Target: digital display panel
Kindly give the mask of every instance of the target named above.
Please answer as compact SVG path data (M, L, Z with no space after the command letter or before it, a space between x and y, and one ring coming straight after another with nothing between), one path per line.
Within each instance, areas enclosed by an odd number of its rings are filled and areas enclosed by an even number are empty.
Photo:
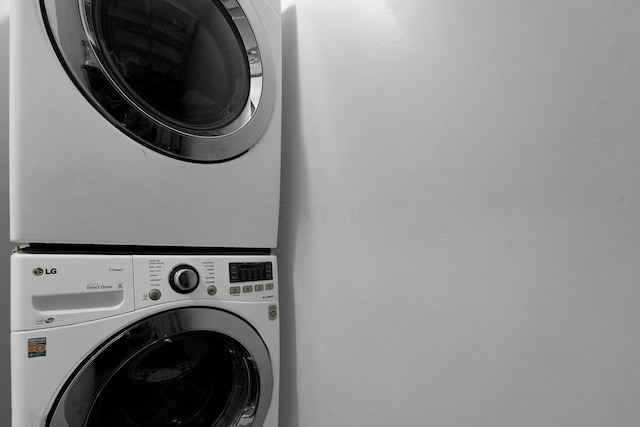
M269 280L273 280L272 263L270 262L258 262L254 263L229 263L229 270L230 282L234 283Z

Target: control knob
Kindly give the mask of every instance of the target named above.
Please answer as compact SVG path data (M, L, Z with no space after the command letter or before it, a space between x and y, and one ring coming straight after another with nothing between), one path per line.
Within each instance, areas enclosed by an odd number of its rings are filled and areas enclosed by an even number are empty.
M196 269L190 265L182 264L173 268L169 276L169 283L172 289L178 293L185 294L192 292L196 289L199 283L199 275Z

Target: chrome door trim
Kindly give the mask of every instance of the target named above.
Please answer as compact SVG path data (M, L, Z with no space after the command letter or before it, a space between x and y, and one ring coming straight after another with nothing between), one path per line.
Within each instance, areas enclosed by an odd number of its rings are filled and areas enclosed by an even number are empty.
M246 395L240 390L235 390L229 400L245 398L242 411L223 416L211 427L259 427L263 425L272 399L273 383L273 374L270 355L266 345L256 330L247 322L233 313L220 309L209 307L185 307L157 313L126 327L101 345L79 365L60 390L46 420L45 427L64 427L68 425L65 412L65 408L73 408L80 418L86 421L89 417L93 404L100 393L119 369L125 366L154 345L190 332L212 333L231 338L238 343L246 354L242 355L242 360L246 365L249 386ZM92 389L93 394L81 394L90 398L83 400L78 399L79 394L71 393L75 386L83 390ZM109 375L96 376L96 366L100 366L100 372L109 372Z
M105 65L103 51L97 40L92 21L87 15L95 0L39 0L45 26L54 49L64 69L87 100L106 118L115 126L134 140L154 150L178 159L201 163L213 163L231 160L244 154L258 141L268 126L275 107L276 93L275 67L269 47L267 36L251 3L240 0L210 0L220 3L227 12L241 37L249 66L250 85L248 98L243 109L232 122L218 128L193 129L169 123L146 109L141 102L121 87L113 73ZM91 81L87 69L104 77L113 91L118 93L131 111L139 115L138 124L143 130L153 126L153 132L143 132L137 129L128 128L127 124L115 118L92 93ZM237 25L245 19L248 25ZM147 124L139 125L140 120L144 120ZM83 39L77 40L78 34Z

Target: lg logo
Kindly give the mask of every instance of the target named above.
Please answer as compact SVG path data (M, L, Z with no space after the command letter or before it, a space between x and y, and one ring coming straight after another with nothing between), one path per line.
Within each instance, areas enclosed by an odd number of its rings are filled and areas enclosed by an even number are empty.
M48 269L44 269L37 267L39 268L35 268L32 270L32 274L35 276L41 276L44 274L49 275L53 274L57 274L57 269L55 268Z

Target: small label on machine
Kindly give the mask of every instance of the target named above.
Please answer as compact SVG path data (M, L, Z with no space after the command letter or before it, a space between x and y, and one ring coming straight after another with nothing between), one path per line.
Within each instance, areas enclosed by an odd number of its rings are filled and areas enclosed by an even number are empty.
M28 341L28 356L29 358L46 356L46 338L29 338Z

